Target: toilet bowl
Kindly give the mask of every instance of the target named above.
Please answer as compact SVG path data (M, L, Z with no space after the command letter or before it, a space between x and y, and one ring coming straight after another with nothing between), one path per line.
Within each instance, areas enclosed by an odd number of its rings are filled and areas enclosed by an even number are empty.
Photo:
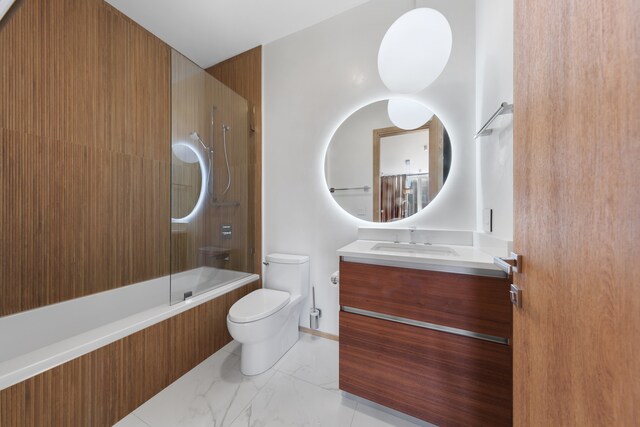
M246 375L257 375L269 369L297 342L299 335L298 329L300 314L309 290L309 257L300 255L272 254L266 257L264 288L256 290L237 301L230 309L227 318L228 330L232 337L241 344L241 372Z

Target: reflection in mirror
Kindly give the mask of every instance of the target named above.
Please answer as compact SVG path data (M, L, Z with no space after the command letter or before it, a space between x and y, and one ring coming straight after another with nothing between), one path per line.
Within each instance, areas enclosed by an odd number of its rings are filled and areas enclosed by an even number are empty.
M345 211L360 219L377 222L391 222L409 217L427 206L438 194L447 178L451 163L451 145L447 131L436 115L429 115L426 122L415 129L408 130L395 127L389 118L388 100L372 103L360 109L347 118L334 133L328 148L325 160L325 179L333 198Z
M172 183L171 206L171 214L173 222L188 222L190 217L196 213L199 202L202 197L202 191L204 188L205 167L198 149L187 143L180 142L172 144Z

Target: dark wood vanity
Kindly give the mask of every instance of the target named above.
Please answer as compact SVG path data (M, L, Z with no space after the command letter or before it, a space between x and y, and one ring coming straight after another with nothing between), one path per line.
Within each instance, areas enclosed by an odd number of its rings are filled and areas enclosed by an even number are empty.
M505 426L512 424L512 308L509 298L509 280L505 278L412 269L340 260L340 389L388 407L441 426Z

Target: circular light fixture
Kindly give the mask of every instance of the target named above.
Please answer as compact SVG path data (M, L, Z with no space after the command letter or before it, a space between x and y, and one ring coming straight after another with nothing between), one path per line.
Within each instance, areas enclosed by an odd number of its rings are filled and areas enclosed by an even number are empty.
M428 8L419 8L407 12L395 21L387 31L380 45L378 56L378 67L380 76L384 84L392 91L400 93L417 93L431 84L441 74L449 59L452 47L452 31L447 19L438 11Z
M181 161L185 163L189 163L189 164L198 162L198 156L196 153L196 149L187 143L180 142L172 144L172 150L174 155Z
M184 142L179 142L172 144L172 149L177 158L187 163L193 163L198 162L201 174L201 184L199 197L195 205L189 214L181 218L171 218L171 223L188 223L196 216L204 204L207 192L207 177L206 179L207 166L205 160L200 151L188 143ZM193 159L196 161L189 161Z
M400 129L409 130L417 129L429 121L433 117L434 113L424 105L416 101L405 99L389 99L387 107L389 118L394 125Z

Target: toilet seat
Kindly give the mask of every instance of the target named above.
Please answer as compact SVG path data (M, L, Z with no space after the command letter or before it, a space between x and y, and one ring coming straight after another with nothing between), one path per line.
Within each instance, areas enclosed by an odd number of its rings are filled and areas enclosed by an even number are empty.
M250 293L239 300L230 308L228 316L231 321L237 323L247 323L256 321L264 318L276 312L285 306L289 302L290 296L288 292L270 289L261 288Z

